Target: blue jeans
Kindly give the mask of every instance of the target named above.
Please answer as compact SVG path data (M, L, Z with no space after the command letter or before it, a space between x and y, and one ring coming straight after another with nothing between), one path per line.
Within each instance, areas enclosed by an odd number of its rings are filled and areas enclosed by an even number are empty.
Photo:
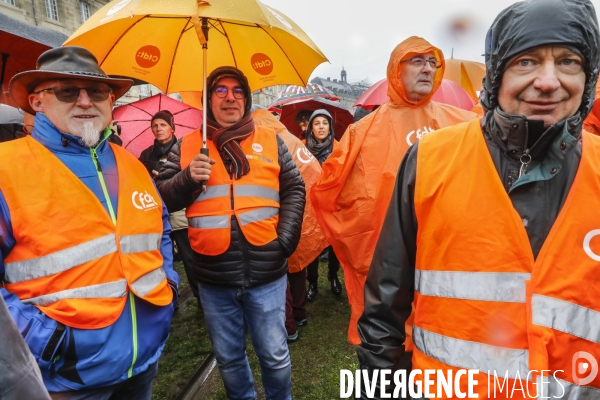
M158 361L149 366L147 370L127 380L115 385L105 387L64 392L51 392L50 397L54 400L150 400L152 396L152 383L158 372Z
M285 275L273 282L252 288L228 288L199 284L201 301L209 334L217 362L229 399L242 400L254 400L256 396L253 379L246 353L246 335L248 330L261 367L263 387L268 400L282 400L291 399L291 365L287 342L287 333L285 327L285 309L287 281Z

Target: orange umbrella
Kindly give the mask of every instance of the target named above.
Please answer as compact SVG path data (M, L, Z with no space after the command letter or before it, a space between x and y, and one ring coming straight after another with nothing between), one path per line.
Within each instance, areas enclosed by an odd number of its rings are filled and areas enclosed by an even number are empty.
M584 125L583 126L585 130L596 135L600 135L600 79L599 79L596 86L596 93L595 102L593 107L590 113L584 121Z
M201 110L203 109L202 104L202 91L180 91L179 94L182 100L182 102L186 104Z
M478 101L477 91L481 90L482 86L482 81L485 75L485 64L477 62L450 58L451 59L446 59L446 67L443 78L456 82L467 92L474 102Z

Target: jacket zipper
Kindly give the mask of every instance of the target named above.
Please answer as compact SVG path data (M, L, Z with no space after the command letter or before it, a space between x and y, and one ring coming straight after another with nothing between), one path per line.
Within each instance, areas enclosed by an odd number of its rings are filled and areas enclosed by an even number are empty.
M111 201L102 172L102 168L97 155L96 148L107 139L106 130L105 132L105 136L103 140L94 147L90 148L90 153L97 170L97 173L103 192L109 211L110 216L113 223L116 227L116 219L113 206ZM137 329L137 319L136 314L135 299L132 292L129 292L131 314L132 318L132 331L133 339L132 337L133 352L131 365L128 371L128 378L133 377L133 369L137 359L138 352Z
M520 157L519 161L521 162L521 166L519 172L519 178L527 173L527 165L531 162L532 158L530 154L530 149L526 148ZM525 128L527 133L526 140L530 132L529 131L528 122L525 122ZM524 144L524 147L527 147L527 139Z
M102 172L101 164L100 164L96 150L96 147L94 147L89 149L94 163L97 169L97 173L108 207L110 216L113 223L116 227L116 219L114 211L108 192Z
M234 218L236 218L238 224L240 236L240 242L242 250L244 257L244 286L249 285L249 267L247 264L249 255L248 254L247 243L240 224L234 213ZM230 186L230 193L231 209L235 211L234 198L234 187L232 182ZM233 174L229 171L230 180L231 178L233 182Z
M136 314L135 299L133 293L130 291L129 293L132 318L132 333L133 337L132 339L133 345L133 349L132 362L130 367L128 371L128 378L131 378L133 375L133 369L135 364L137 360L138 352L137 329L137 321Z
M520 157L521 166L519 172L519 178L525 174L526 174L527 170L527 166L528 166L532 159L531 155L529 154L530 150L526 149L522 154Z

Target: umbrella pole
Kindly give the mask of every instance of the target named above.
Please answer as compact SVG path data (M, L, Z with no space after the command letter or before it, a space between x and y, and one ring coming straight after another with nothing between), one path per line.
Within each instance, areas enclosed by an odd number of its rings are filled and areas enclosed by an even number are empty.
M203 118L202 137L203 145L200 153L207 155L209 154L207 146L207 93L208 91L206 86L207 84L207 59L208 31L207 18L203 16L202 21L202 31L205 39L202 45L203 57Z

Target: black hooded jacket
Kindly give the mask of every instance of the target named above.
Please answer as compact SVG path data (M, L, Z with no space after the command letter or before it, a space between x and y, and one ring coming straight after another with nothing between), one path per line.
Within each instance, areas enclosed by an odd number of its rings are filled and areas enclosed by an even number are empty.
M598 72L599 31L595 12L590 2L582 0L534 0L514 4L502 12L493 24L486 41L487 74L484 81L485 97L481 100L486 114L482 121L482 131L490 155L515 210L524 222L534 256L538 254L567 197L578 168L581 157L581 137L582 121L591 109ZM415 269L417 222L414 206L414 194L417 170L416 165L419 147L417 142L407 152L400 167L395 188L380 235L365 285L365 310L357 325L362 344L356 347L361 367L370 369L383 368L411 370L411 354L404 351L405 323L410 314L415 291ZM498 107L497 97L506 62L526 49L549 44L573 48L583 55L586 81L581 107L573 116L547 128L539 121L531 121L520 115L508 115ZM532 156L532 161L523 177L519 180L520 158L525 151Z

